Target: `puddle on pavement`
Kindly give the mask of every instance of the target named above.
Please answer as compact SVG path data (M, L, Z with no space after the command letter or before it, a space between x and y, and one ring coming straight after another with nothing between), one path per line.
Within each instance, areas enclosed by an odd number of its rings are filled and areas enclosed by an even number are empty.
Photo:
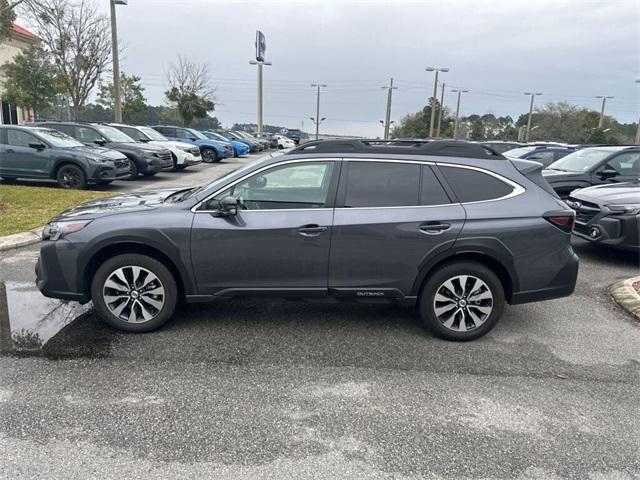
M88 313L91 309L91 304L81 305L76 302L66 302L45 297L38 290L35 285L24 282L5 282L6 287L11 336L14 350L19 352L38 351L51 339L74 320Z

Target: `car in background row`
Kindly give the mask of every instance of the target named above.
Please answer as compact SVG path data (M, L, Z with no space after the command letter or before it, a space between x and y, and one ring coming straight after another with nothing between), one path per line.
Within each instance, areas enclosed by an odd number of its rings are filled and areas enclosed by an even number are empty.
M88 183L107 184L117 179L128 178L130 173L129 161L125 155L116 151L94 145L88 147L60 131L47 128L11 125L0 127L0 177L8 183L20 178L49 179L56 180L61 188L85 188Z
M234 130L233 132L240 136L240 137L249 141L258 142L262 150L270 149L270 143L268 139L263 138L259 138L247 132L240 130Z
M157 145L166 148L171 152L174 169L176 171L182 170L191 165L199 164L202 160L199 147L189 143L174 141L168 139L151 127L120 124L112 123L111 126L121 131L139 143L147 143Z
M280 134L290 139L297 145L299 145L302 138L304 134L302 133L300 129L281 129Z
M234 157L233 148L219 141L209 139L199 131L191 128L177 126L161 125L157 125L151 127L169 139L175 141L179 141L193 144L199 147L203 161L207 163L219 162L224 159L230 157Z
M293 140L282 135L276 134L271 137L271 138L275 147L273 148L284 149L294 148L296 144L295 144Z
M243 143L249 147L250 153L254 153L259 152L263 150L262 144L256 140L248 139L242 136L238 133L234 131L228 130L216 130L215 132L223 136Z
M573 231L574 235L595 243L615 248L640 252L640 179L635 181L606 185L600 185L572 191L566 203L577 213Z
M572 147L553 146L533 145L527 145L503 152L503 155L512 159L523 159L540 162L545 167L565 156L576 151L576 148Z
M505 141L499 141L485 141L477 142L491 148L498 153L503 153L509 150L516 149L514 148L522 147L527 145L526 143Z
M214 131L208 130L201 132L205 135L212 139L227 142L231 144L234 150L234 157L242 156L248 154L250 150L249 146L245 143L236 140L231 138L226 137Z
M123 154L129 159L130 179L135 179L140 174L151 177L160 171L174 168L171 153L168 149L154 145L136 143L133 139L117 129L105 124L72 122L53 122L45 121L39 122L34 126L50 128L60 131L87 145L93 146L97 145L118 151Z
M549 165L542 173L544 177L561 198L566 199L573 190L601 184L635 181L640 177L640 146L610 146L608 147L595 147L578 150Z

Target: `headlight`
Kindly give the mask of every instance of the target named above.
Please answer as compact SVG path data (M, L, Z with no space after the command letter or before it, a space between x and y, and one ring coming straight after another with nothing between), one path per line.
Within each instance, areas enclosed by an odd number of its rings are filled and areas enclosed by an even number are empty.
M185 152L191 152L192 147L188 146L177 146L178 149Z
M91 223L91 219L87 221L77 221L55 222L49 223L44 227L42 235L42 240L56 241L65 236L66 235L79 231Z
M620 214L626 214L635 215L640 213L640 203L635 203L633 204L620 204L606 205L612 212Z
M104 163L109 161L109 159L102 157L90 156L86 156L86 159L91 162L98 163Z

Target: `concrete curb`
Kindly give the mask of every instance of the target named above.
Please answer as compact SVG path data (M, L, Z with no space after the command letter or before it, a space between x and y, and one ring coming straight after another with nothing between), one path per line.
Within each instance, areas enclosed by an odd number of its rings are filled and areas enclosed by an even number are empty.
M34 244L40 242L43 227L39 227L35 229L11 235L0 237L0 251L4 251Z
M610 294L615 302L621 307L627 311L638 320L640 320L640 295L633 286L634 283L640 282L640 276L636 276L613 284L610 288Z

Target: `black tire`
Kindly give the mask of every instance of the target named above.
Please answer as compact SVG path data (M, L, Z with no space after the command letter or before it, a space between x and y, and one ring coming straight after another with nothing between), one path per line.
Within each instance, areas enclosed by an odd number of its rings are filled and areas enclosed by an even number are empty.
M203 162L208 163L215 163L220 162L220 158L214 148L203 148L201 152L201 154Z
M284 149L284 146L280 144L279 144L277 148L280 149Z
M130 174L129 175L128 180L134 180L138 178L139 173L138 168L134 161L131 159L129 159L129 163L130 165L129 170Z
M182 171L186 169L187 167L188 166L183 164L181 165L177 165L174 167L174 171Z
M164 264L149 256L138 254L122 254L105 261L97 270L92 279L91 295L94 306L99 317L108 324L117 329L130 332L148 332L158 329L170 319L174 312L178 299L176 282L172 274ZM129 316L134 309L134 315L142 316L141 306L143 301L136 300L131 295L126 293L122 295L123 299L107 304L104 293L105 291L113 295L118 294L117 290L110 289L106 283L118 269L123 268L133 274L133 270L127 270L131 266L139 267L153 274L157 278L143 288L137 287L135 291L141 294L135 298L144 299L143 292L144 288L151 288L153 292L158 289L156 279L163 289L161 308L157 309L144 302L145 308L148 314L153 314L152 318L136 323L129 322L120 316ZM112 309L118 309L123 302L128 302L118 317ZM147 275L140 280L144 272L139 277L139 285L148 279ZM155 303L161 302L156 294ZM131 281L132 277L128 275L127 280ZM129 287L121 287L125 289Z
M86 188L87 184L86 176L80 167L72 164L67 164L60 166L56 174L56 179L60 187L66 189L82 189Z
M429 275L428 279L424 285L421 293L419 307L423 324L433 332L438 337L454 341L468 341L476 339L488 333L498 322L504 309L505 299L504 289L502 283L493 271L481 263L470 261L454 261L443 266ZM480 280L481 286L472 278L466 280L466 288L463 288L459 276L470 276ZM446 281L454 279L452 285L458 294L449 295L449 287L444 286ZM436 293L439 298L447 297L446 302L436 301ZM440 312L440 319L436 312L436 304ZM491 299L487 298L487 292L491 295ZM449 326L445 326L448 322L454 322ZM481 308L487 313L482 313ZM449 310L445 309L450 306Z
M4 183L12 184L16 182L17 180L17 178L15 177L0 177Z

